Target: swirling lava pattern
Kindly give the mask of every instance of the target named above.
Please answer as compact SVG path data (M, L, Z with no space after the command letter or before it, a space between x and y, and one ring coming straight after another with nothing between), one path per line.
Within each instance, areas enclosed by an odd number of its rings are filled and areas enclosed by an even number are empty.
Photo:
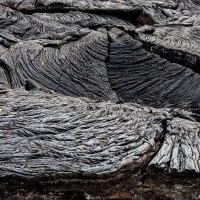
M81 27L90 28L106 26L119 26L130 27L130 29L134 29L135 27L134 25L126 21L113 16L102 15L98 15L86 13L84 13L76 11L77 12L70 11L70 12L65 14L61 13L36 13L32 15L39 18L42 20L50 21L54 20L55 21L63 24L69 26L80 25Z
M179 106L183 107L194 106L199 106L200 92L199 86L200 84L200 75L193 72L192 70L177 64L168 62L167 60L163 59L156 55L148 52L143 49L141 43L126 34L112 41L110 49L110 53L108 67L108 75L112 89L116 92L119 98L122 102L127 101L150 105L157 107L164 107Z
M99 32L92 32L78 41L69 43L62 46L58 49L49 47L43 48L43 46L37 43L31 41L19 43L13 46L2 55L1 59L9 68L11 79L11 84L13 88L20 87L26 84L26 80L31 79L51 90L70 96L83 96L101 100L117 100L116 94L111 90L107 75L107 71L105 62L108 52L108 43L107 34Z

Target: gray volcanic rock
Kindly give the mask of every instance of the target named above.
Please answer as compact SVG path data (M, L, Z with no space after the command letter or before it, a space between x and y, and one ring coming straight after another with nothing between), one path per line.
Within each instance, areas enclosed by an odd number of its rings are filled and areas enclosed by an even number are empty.
M119 26L127 28L134 30L135 26L127 21L120 19L116 17L104 15L95 15L78 12L60 13L49 14L47 13L36 13L32 15L27 15L22 13L0 5L0 35L5 38L14 42L18 42L22 40L33 40L37 39L58 40L68 40L72 37L79 37L83 35L92 31L89 29L94 29L99 27L108 26Z
M18 88L26 84L26 80L31 79L44 86L56 92L57 92L72 96L83 96L101 100L110 100L116 101L118 96L111 90L107 76L107 72L105 60L106 60L108 49L108 43L107 34L95 31L89 34L76 42L72 42L58 46L60 48L45 47L37 41L32 41L20 42L13 46L3 54L1 58L2 60L9 70L11 79L12 88Z
M165 135L165 139L163 144L159 152L158 153L151 162L150 165L157 165L162 168L164 168L170 171L175 170L179 172L182 172L188 170L192 171L199 172L199 165L200 161L199 154L199 141L200 143L199 132L200 132L199 123L185 119L177 118L172 119L174 120L168 121L167 122L167 134Z
M183 66L173 63L168 62L166 59L162 59L156 55L148 52L143 49L141 43L134 39L130 35L126 34L112 40L110 47L110 52L108 66L108 72L110 83L112 88L117 94L122 102L124 101L135 102L150 105L157 107L190 107L195 106L199 107L200 89L195 86L200 84L200 76L189 69Z
M71 26L78 25L82 27L89 28L96 28L106 26L117 26L125 28L125 29L128 28L131 30L135 30L135 26L131 23L122 19L118 18L114 16L104 15L98 15L80 12L78 11L71 11L68 13L34 13L32 16L36 17L42 20L51 21L55 21L54 23L56 22L61 23L67 26Z
M190 0L157 0L79 0L1 0L0 5L0 190L0 199L141 199L198 199L200 194L199 134L200 130L199 114L200 84L200 42L199 38L200 28L200 6L198 1Z
M160 111L152 108L144 107L135 104L131 105L126 104L122 105L109 102L98 102L87 99L83 100L75 98L57 95L47 94L36 90L32 92L21 90L9 92L1 97L0 128L1 147L0 152L0 177L13 175L33 179L33 178L50 176L57 172L61 173L65 173L69 176L80 174L86 176L98 175L97 176L116 174L121 173L129 169L133 170L148 161L149 157L156 151L162 137L163 131L162 123L165 118L165 112Z

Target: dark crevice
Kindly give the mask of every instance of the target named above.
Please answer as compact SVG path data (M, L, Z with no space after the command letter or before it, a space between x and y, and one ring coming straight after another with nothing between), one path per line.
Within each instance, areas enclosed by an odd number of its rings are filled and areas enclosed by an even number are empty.
M110 49L112 41L112 38L110 37L109 32L110 31L108 27L107 26L107 30L108 44L108 51L107 56L105 61L106 65L107 66L110 60Z
M167 133L167 119L165 120L164 119L162 123L164 134L165 132L165 137ZM167 169L166 170L170 168L170 164L172 156L172 152L173 153L171 150L170 156L170 160L167 164L166 162L167 166ZM160 150L163 144L164 143L164 139L163 138L162 144L162 145L161 145L159 150ZM159 152L159 151L158 150L158 152ZM154 166L153 165L153 167L154 167ZM155 165L155 167L156 167L156 166Z
M30 79L26 80L25 86L25 90L29 91L33 90L37 90L38 89L37 85L31 80Z
M60 49L63 45L75 42L86 36L88 34L84 35L78 36L80 35L74 36L66 40L62 40L58 43L53 43L43 44L41 43L42 46L45 47L55 48Z
M138 40L143 43L143 48L147 51L158 55L162 58L164 58L171 63L176 63L186 67L187 68L189 68L196 73L200 74L200 57L196 55L186 52L180 50L168 49L162 46L157 45L149 43L149 42L142 41L139 37L134 38Z
M106 27L108 40L108 48L107 55L105 61L107 73L108 74L108 65L110 61L110 51L111 47L112 39L109 33L109 31L113 28L111 27ZM108 80L108 81L111 89L115 92L111 86L110 80L108 75ZM119 102L120 101L115 102L118 104Z
M13 88L12 85L12 80L10 72L9 66L7 66L4 62L0 61L0 68L3 69L4 72L7 78L9 85L11 89Z
M149 157L149 159L147 163L140 169L141 173L140 182L144 185L146 181L149 177L150 174L149 170L151 170L152 166L149 166L150 162L157 156L157 154L160 150L163 145L167 131L167 118L163 119L161 123L162 123L162 131L157 137L155 140L156 145L157 147L153 155L154 156Z
M20 1L16 7L19 7L23 2L23 0L21 2Z
M167 119L165 119L162 121L163 135L162 133L163 136L161 142L161 147L164 142L165 136L167 132ZM159 148L159 150L160 150L160 149Z
M49 43L47 44L42 44L43 47L56 48L60 48L62 45L62 43L58 44Z
M38 5L38 0L35 0L35 6Z

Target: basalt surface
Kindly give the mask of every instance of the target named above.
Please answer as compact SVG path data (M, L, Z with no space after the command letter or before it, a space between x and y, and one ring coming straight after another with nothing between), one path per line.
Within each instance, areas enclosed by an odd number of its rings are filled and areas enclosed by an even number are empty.
M1 0L0 5L0 199L130 199L136 200L157 199L200 199L200 194L200 68L200 2L192 0L147 0L29 0Z

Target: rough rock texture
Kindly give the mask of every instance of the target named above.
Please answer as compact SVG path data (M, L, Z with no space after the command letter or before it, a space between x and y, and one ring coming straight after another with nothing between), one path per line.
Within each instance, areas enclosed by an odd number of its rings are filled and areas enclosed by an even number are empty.
M199 136L200 130L199 123L179 118L174 118L173 120L169 121L167 121L167 134L165 135L165 139L163 144L159 152L154 158L151 162L150 165L156 164L157 165L162 168L166 169L169 171L175 170L179 172L185 171L188 170L193 170L197 172L199 172L199 165L200 161L199 156L199 144L200 140Z
M26 84L26 79L31 79L56 92L57 92L72 96L83 96L95 99L110 100L117 100L117 96L110 88L105 61L107 56L108 44L107 34L99 32L92 32L76 42L71 42L60 46L59 48L45 47L38 42L32 41L20 42L13 46L2 55L2 62L6 65L9 70L9 75L11 78L11 83L12 88L17 88ZM99 51L99 54L95 53Z
M137 200L154 199L200 199L200 147L200 117L199 112L200 86L200 2L193 0L125 0L1 0L0 5L0 199L133 199Z
M160 107L166 107L177 106L186 107L199 106L200 93L200 89L195 86L200 84L200 76L189 69L183 66L173 63L168 62L168 61L148 52L143 49L141 44L130 36L127 34L112 40L110 47L110 53L108 65L108 73L111 86L118 96L121 101L128 101Z
M75 98L48 94L36 91L30 92L22 90L14 92L10 92L2 96L1 99L0 127L1 131L0 135L1 141L0 159L1 169L0 176L20 175L20 177L33 178L49 176L56 172L65 173L70 176L72 174L93 175L108 175L125 171L124 167L133 169L143 164L156 149L160 142L163 132L162 124L165 117L163 113L149 108L142 108L136 105L125 105L92 101L87 99L81 100Z

